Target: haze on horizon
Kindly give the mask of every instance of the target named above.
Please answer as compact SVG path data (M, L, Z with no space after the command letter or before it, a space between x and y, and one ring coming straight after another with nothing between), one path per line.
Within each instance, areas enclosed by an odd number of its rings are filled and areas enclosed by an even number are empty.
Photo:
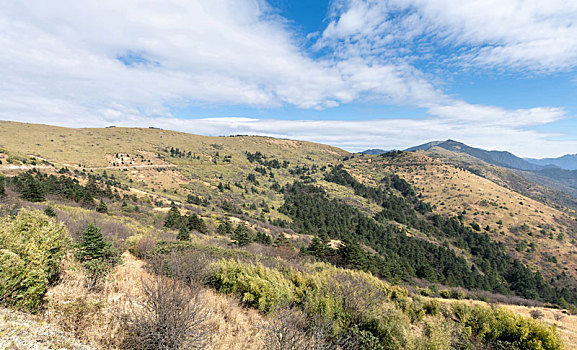
M401 149L434 140L455 139L475 147L510 151L521 157L551 157L577 152L577 88L577 2L563 1L479 0L463 2L447 0L369 0L297 1L275 0L110 1L32 0L24 2L0 1L0 94L0 119L75 127L150 126L208 135L254 134L321 142L357 152L368 148Z

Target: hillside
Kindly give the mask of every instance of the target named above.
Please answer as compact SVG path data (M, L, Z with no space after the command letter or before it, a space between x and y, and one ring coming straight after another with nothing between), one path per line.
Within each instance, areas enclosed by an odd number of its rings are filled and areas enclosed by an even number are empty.
M18 214L18 208L41 209L64 225L75 243L83 239L91 222L121 251L129 249L133 255L125 255L121 264L111 259L116 268L143 268L151 279L164 275L169 283L184 283L221 306L223 294L233 295L234 318L254 308L247 331L254 337L268 333L254 323L288 322L275 318L276 309L291 306L290 313L303 325L326 320L312 328L332 334L313 341L334 346L349 337L386 347L425 348L446 326L454 330L446 341L457 341L465 324L454 319L462 306L451 306L438 311L437 298L459 297L495 302L574 309L577 303L576 224L572 210L553 208L451 164L423 155L397 151L376 155L355 155L334 147L306 142L251 136L207 137L157 129L116 128L96 129L70 129L49 126L2 122L0 126L0 188L0 207L8 227L20 227L10 220L24 220L37 214ZM76 254L68 253L65 277L34 304L26 304L15 294L12 303L34 309L44 304L50 316L50 301L67 304L77 294L73 288L88 277L74 274L85 264ZM104 304L122 308L121 295L139 283L132 281L107 287L107 294L92 296ZM536 332L543 324L482 308L466 312L483 313L497 325L499 319L510 320ZM465 335L465 343L502 341L498 333ZM81 341L103 344L91 332L79 333ZM377 305L350 305L357 291L359 300L378 300ZM105 283L119 283L120 275L115 275ZM394 323L397 334L385 331ZM6 257L24 268L12 254ZM42 218L37 225L52 221ZM387 313L385 320L374 316ZM10 238L14 229L6 229Z
M407 154L401 158L372 159L360 158L350 165L351 172L367 169L364 173L382 168L400 175L422 192L424 200L433 205L433 211L447 215L460 216L465 223L481 227L479 231L488 233L492 239L506 245L510 253L525 263L540 269L548 279L556 279L558 283L572 284L577 277L577 225L574 214L552 208L504 187L486 178L478 176L464 169L433 159L421 154ZM566 279L566 274L572 278Z

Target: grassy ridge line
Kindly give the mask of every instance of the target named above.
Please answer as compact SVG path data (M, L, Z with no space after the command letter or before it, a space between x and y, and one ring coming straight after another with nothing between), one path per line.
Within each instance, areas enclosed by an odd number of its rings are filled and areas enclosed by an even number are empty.
M295 159L304 159L307 155L326 160L334 160L348 153L338 148L304 141L283 140L256 136L222 137L203 136L180 132L165 130L145 128L115 128L74 129L45 125L0 121L0 147L13 154L23 157L30 154L37 155L54 162L82 163L88 166L107 166L104 160L106 154L125 153L133 154L143 151L157 152L159 147L177 147L188 150L193 150L198 154L208 156L216 151L223 153L229 153L244 158L244 151L254 152L266 148L268 153Z

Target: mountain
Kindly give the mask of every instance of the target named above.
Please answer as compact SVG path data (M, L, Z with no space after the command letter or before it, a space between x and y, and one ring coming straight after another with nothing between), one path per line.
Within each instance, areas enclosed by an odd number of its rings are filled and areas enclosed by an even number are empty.
M379 155L388 152L388 151L380 149L369 149L359 152L360 154L375 155Z
M488 151L483 149L471 147L463 143L452 140L448 140L444 141L434 141L407 149L405 151L428 150L433 147L439 147L447 150L461 153L465 153L482 160L488 163L509 168L534 171L542 169L546 167L540 165L534 164L511 153L506 151Z
M405 151L409 151L426 150L444 143L445 141L433 141L420 145L405 149Z
M477 299L495 303L573 307L577 304L577 225L571 208L545 204L494 181L432 154L436 152L503 170L467 154L434 147L424 152L389 152L378 155L353 154L332 146L300 141L253 136L210 137L158 129L124 128L95 128L75 129L0 121L0 258L9 263L0 273L3 296L0 305L32 309L42 305L51 322L59 322L70 329L70 312L82 309L81 322L73 328L80 341L116 348L137 347L139 339L125 339L123 345L111 341L163 328L138 322L152 322L159 317L141 317L142 303L187 309L201 303L214 318L206 322L223 330L209 340L212 348L222 348L240 332L243 342L227 348L262 348L263 339L279 335L278 325L290 325L300 337L331 335L313 340L327 348L336 348L341 339L361 341L346 348L397 348L396 344L422 344L424 348L432 348L432 325L447 325L465 333L447 333L447 344L458 342L469 349L475 346L528 347L520 341L554 338L556 330L537 320L520 330L529 337L506 339L495 333L495 342L478 332L489 317L494 322L512 317L496 308L467 309L471 331L463 329L462 308L442 298ZM79 240L105 249L85 261L79 258ZM27 264L30 254L47 256L45 265ZM122 310L132 310L128 299L137 301L136 308L118 318ZM105 330L129 330L109 338ZM46 239L57 238L63 243L56 246ZM120 250L125 251L121 260L112 257ZM30 295L30 300L23 304L20 295ZM525 326L511 320L505 325ZM110 279L100 269L110 270Z
M577 170L577 154L569 154L556 158L544 158L540 159L528 158L523 158L527 161L537 165L544 166L552 165L566 170Z

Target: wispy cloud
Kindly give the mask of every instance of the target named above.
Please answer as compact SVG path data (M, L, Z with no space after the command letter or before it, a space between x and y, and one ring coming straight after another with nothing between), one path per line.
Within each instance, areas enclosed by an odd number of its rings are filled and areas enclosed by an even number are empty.
M150 125L207 134L256 133L324 142L354 150L369 147L400 147L440 137L453 137L486 146L497 145L511 146L530 137L535 140L534 152L556 151L561 143L548 143L547 138L554 135L532 132L526 128L568 117L562 108L546 107L510 110L495 106L472 104L446 94L432 76L415 67L415 57L426 58L435 53L435 45L464 46L459 64L553 70L569 68L576 63L575 6L553 1L546 6L530 0L525 7L512 0L503 0L499 6L483 1L457 3L439 0L381 1L339 0L334 2L326 29L320 35L314 48L328 50L310 52L283 19L271 13L267 4L258 0L122 1L29 0L18 2L0 1L0 118L71 126ZM428 117L420 120L394 119L366 121L294 121L221 118L217 119L181 120L171 112L176 107L245 106L273 111L289 106L305 109L328 109L352 102L407 106L427 111Z
M333 47L343 54L381 55L385 54L402 55L408 57L429 53L441 48L451 48L452 57L445 57L454 63L465 66L524 70L546 72L569 69L577 66L577 2L562 0L477 0L463 1L441 0L337 0L333 3L332 18L317 45ZM458 49L460 53L454 54L454 49Z

